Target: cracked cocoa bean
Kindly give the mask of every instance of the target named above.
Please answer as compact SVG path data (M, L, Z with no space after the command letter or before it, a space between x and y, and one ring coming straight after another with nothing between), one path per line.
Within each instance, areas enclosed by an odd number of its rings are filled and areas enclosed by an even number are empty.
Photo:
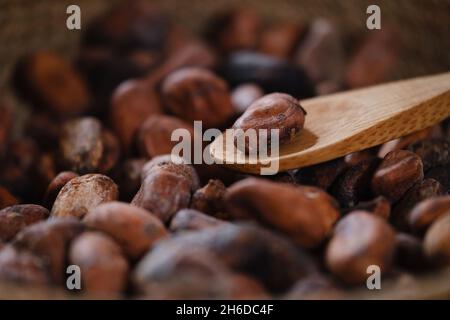
M228 188L225 197L226 208L234 219L254 219L274 228L285 234L299 245L310 248L318 246L329 236L334 224L339 217L339 213L335 208L334 199L318 188L303 186L293 186L255 178L249 178L238 182Z
M99 174L89 174L74 178L67 182L61 190L56 198L51 211L51 216L56 217L71 217L82 218L91 209L102 203L117 200L118 198L118 187L109 177Z
M21 205L14 205L0 210L0 241L6 242L11 240L17 233L25 228L30 225L46 219L49 215L49 211L45 208L41 206L32 204L23 204Z
M129 268L128 262L122 253L121 247L108 236L99 232L84 232L74 239L70 247L68 256L70 263L79 267L81 271L81 287L83 292L102 294L120 294L126 288Z
M113 238L120 246L125 254L131 258L136 259L143 255L157 241L167 235L166 229L159 219L155 217L152 213L141 208L124 203L115 201L101 204L90 210L85 217L83 221L87 227L104 232Z
M373 192L377 195L383 195L393 202L398 201L405 193L409 189L416 183L420 182L424 178L423 165L419 156L409 151L403 150L396 150L387 154L374 174L372 181L372 186Z
M326 264L329 270L342 281L349 284L361 284L366 282L367 278L367 267L371 265L377 265L383 274L387 274L391 266L393 256L395 247L395 233L389 224L383 219L367 212L361 211L355 211L343 218L336 226L333 237L328 244L326 251Z

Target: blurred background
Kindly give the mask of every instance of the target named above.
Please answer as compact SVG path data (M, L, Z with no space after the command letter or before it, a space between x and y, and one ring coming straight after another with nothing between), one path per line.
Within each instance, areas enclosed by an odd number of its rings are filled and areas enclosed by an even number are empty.
M201 31L205 18L225 7L238 5L253 8L267 21L273 20L290 21L305 23L316 17L326 17L335 22L344 36L349 39L362 33L370 32L365 27L367 5L378 4L382 11L382 23L391 23L396 25L401 36L403 49L400 63L392 74L392 78L401 78L450 70L450 42L449 38L450 20L450 0L398 0L394 1L358 0L281 0L273 1L251 0L192 0L188 1L166 0L151 0L170 16L172 21L194 32ZM68 57L76 56L80 37L83 32L67 30L65 26L67 5L78 4L82 12L82 30L96 16L104 12L118 2L114 0L0 0L0 87L4 90L12 66L18 57L37 49L52 49Z

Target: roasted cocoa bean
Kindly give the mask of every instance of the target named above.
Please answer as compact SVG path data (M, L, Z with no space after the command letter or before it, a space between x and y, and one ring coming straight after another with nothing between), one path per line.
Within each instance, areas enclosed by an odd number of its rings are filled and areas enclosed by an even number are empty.
M441 184L437 181L433 179L426 179L420 182L419 182L409 189L405 194L395 206L393 211L392 220L393 224L398 228L404 230L409 230L408 221L411 210L420 202L432 197L440 196L444 194L444 190Z
M358 204L351 208L349 208L344 211L348 212L355 211L360 211L360 210L369 212L375 215L383 218L387 220L390 218L391 210L391 205L389 201L384 197L382 195L371 200L363 202L359 202Z
M408 220L410 228L413 230L420 233L427 229L436 219L450 211L450 195L446 195L448 196L434 197L430 198L423 201L414 206L410 212L408 216Z
M212 216L222 218L226 217L225 207L223 198L225 194L226 190L225 185L219 180L209 180L208 184L201 188L195 191L195 193L193 194L190 207L197 210Z
M126 255L134 259L138 258L151 248L154 243L167 235L166 229L159 219L158 219L151 213L141 208L124 203L114 201L112 202L104 203L90 210L84 218L85 225L92 229L101 231L109 235L119 244Z
M421 239L415 237L411 235L404 233L397 233L396 238L395 260L396 264L408 269L412 270L419 271L423 270L427 268L427 262L424 251L423 245Z
M370 186L370 182L380 162L379 158L372 158L369 160L365 160L360 162L344 171L337 179L330 188L330 192L338 201L342 207L346 208L351 207L362 201L368 200L373 197Z
M65 278L66 274L65 266L68 246L71 240L83 231L84 227L82 223L73 218L60 218L58 219L49 219L45 221L34 224L26 228L19 232L13 242L14 247L24 250L30 251L41 258L44 262L46 267L49 271L53 283L62 284Z
M237 119L232 128L235 130L235 143L238 148L241 148L239 141L243 142L246 151L259 150L260 140L259 129L267 130L267 146L270 146L271 140L271 129L279 129L279 144L286 144L293 140L296 136L303 128L306 112L301 106L298 100L287 94L278 93L274 93L262 97L251 104L241 117ZM256 129L256 141L250 141L246 138L246 134L249 129Z
M39 51L23 58L17 65L14 77L14 82L18 93L32 104L41 108L46 109L60 117L66 117L69 115L81 114L87 110L90 104L90 94L86 86L81 77L75 69L54 53L43 51Z
M442 186L447 194L450 194L450 171L448 167L449 166L441 166L437 167L434 167L428 170L425 175L425 178L429 179L433 179L439 182Z
M224 224L213 228L209 228L199 231L182 233L174 237L161 241L141 260L136 268L135 278L143 280L159 278L158 274L168 272L172 275L170 266L178 261L178 257L184 253L201 250L214 255L206 260L210 264L220 262L232 270L252 276L259 280L271 291L280 292L290 287L293 282L315 271L315 266L306 253L296 248L282 237L256 226L245 224ZM218 266L211 269L218 270ZM197 288L193 284L192 289ZM188 257L194 255L189 253Z
M162 85L162 95L167 107L170 112L191 124L195 121L202 121L203 126L207 128L222 128L235 113L231 100L230 94L226 82L206 69L189 67L180 69L168 75Z
M56 198L51 211L51 216L56 217L74 217L81 218L91 209L102 203L117 200L118 198L118 186L109 177L99 174L89 174L74 178L67 182L61 190Z
M63 125L59 143L60 147L61 162L65 168L82 174L94 172L107 172L112 169L118 160L119 156L119 145L117 140L114 135L102 127L101 123L96 119L91 117L87 117L69 121Z
M343 218L336 226L333 237L328 244L326 251L326 264L329 270L340 279L346 283L351 284L360 284L365 283L367 276L367 267L371 265L377 265L383 274L387 274L391 265L395 247L395 233L389 224L383 219L367 212L361 211L355 211Z
M450 165L450 142L444 139L429 139L431 140L426 140L415 143L409 147L409 151L410 150L418 155L422 159L423 165L425 172L429 169L433 167L442 166L446 166Z
M187 208L191 200L191 196L199 186L199 182L198 177L193 167L185 163L180 159L180 164L172 163L170 154L165 156L158 156L144 166L142 173L142 183L140 188L131 203L137 206L148 210L154 214L165 223L168 223L173 215L182 208Z
M46 208L51 209L54 203L54 202L58 195L61 190L66 184L68 182L74 178L78 177L79 175L74 172L70 171L64 171L60 173L59 173L51 182L48 186L45 194L43 203Z
M171 153L175 145L177 145L179 141L172 141L171 136L174 130L181 129L187 130L190 135L190 140L193 144L194 138L194 129L191 125L175 117L164 115L152 115L140 127L137 134L137 144L139 152L142 157L151 158L157 156Z
M234 219L252 219L263 222L285 234L298 244L305 247L316 247L329 236L333 226L339 217L339 213L335 208L334 200L327 194L318 188L302 186L292 186L287 184L277 183L255 178L248 178L234 184L227 191L225 197L226 208Z
M325 190L329 188L335 180L344 170L348 168L347 164L344 161L342 157L337 159L333 160L322 163L304 168L300 168L295 175L297 183L304 185L309 185L318 187Z
M396 151L393 151L387 154L374 174L372 181L372 186L373 192L377 195L383 195L393 202L398 201L405 193L411 187L422 180L424 175L423 170L423 165L420 157L413 153L405 150L400 150Z
M48 271L42 259L38 256L26 251L17 249L10 245L7 245L0 249L0 280L3 281L22 284L35 285L49 285L49 278Z
M23 204L21 205L14 205L0 210L0 241L6 242L11 240L17 233L25 228L30 225L38 222L45 219L49 216L49 211L45 208L41 206L37 205L29 204Z
M426 233L424 240L424 247L425 253L430 262L435 265L442 266L448 266L450 263L450 210L447 210L446 214L441 216L439 219L435 220Z
M79 267L81 271L81 287L83 292L114 295L122 293L126 289L129 267L128 262L122 253L120 246L116 243L108 236L99 232L85 232L74 239L69 250L69 259L70 263Z
M182 209L175 214L171 221L169 229L174 232L180 231L199 230L206 228L214 227L228 222L226 222L207 215L199 211L192 209Z

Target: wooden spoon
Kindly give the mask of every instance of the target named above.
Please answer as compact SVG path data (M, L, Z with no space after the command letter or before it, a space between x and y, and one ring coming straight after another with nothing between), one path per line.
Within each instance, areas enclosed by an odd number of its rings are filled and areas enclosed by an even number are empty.
M279 171L303 167L319 163L343 156L350 153L371 147L431 126L450 116L450 72L447 73L405 80L300 101L307 113L304 128L292 142L286 145L280 146L279 157L250 158L235 148L224 148L225 134L218 137L210 146L210 152L213 159L218 163L222 163L229 167L243 172L259 174L262 167L267 167L267 161L279 161Z

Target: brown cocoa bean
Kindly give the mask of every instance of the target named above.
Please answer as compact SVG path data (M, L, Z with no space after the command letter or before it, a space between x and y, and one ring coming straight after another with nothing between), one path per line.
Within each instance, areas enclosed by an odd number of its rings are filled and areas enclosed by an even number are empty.
M370 182L380 162L379 158L372 158L369 160L364 160L349 168L339 176L330 188L330 193L337 199L341 206L346 208L354 206L361 201L368 200L372 197L372 194L370 186Z
M109 235L119 244L126 255L134 259L138 258L151 248L154 243L167 235L166 229L159 219L158 219L151 213L141 208L124 203L114 201L101 204L90 210L84 218L85 225L92 229L101 231Z
M66 117L70 115L80 114L88 109L90 102L90 94L86 86L81 77L75 69L54 53L43 51L39 51L23 58L18 64L14 76L14 80L18 93L25 98L32 104L48 110L61 117Z
M13 243L14 247L21 249L30 251L36 255L43 259L46 267L49 271L52 281L57 284L62 284L65 278L66 272L65 267L68 245L73 238L83 231L84 227L80 222L73 218L60 218L56 219L49 219L45 221L34 224L22 230L16 237Z
M135 270L137 279L147 279L158 278L157 273L164 273L171 270L170 266L178 261L179 256L189 252L202 250L214 256L205 261L209 263L218 261L234 271L254 277L260 281L270 290L277 292L281 292L291 286L293 282L315 271L315 265L307 254L295 247L284 238L257 226L246 224L226 224L193 232L185 232L173 237L159 242L139 263ZM200 275L207 276L209 272L203 273ZM213 271L219 268L214 266ZM194 255L189 253L188 257ZM193 290L196 285L192 285Z
M422 242L420 239L408 234L404 233L397 233L396 238L395 260L397 264L407 269L420 271L427 268L427 263Z
M45 265L41 258L27 251L17 249L10 245L7 245L0 249L0 281L5 282L9 282L32 285L49 285L49 275Z
M298 100L287 94L281 93L273 93L264 96L251 104L241 117L237 119L232 128L235 129L235 142L239 148L238 141L245 139L245 150L248 151L259 147L259 129L270 130L267 134L267 146L269 146L271 141L271 129L279 129L279 144L285 144L293 140L296 135L302 130L304 124L306 112L301 106ZM245 132L250 129L256 130L257 138L252 144L245 138Z
M441 184L437 181L433 179L426 179L417 183L405 193L405 194L395 206L393 211L392 220L393 224L398 228L404 230L409 230L408 222L409 216L412 209L419 203L427 199L442 195L445 193L443 188Z
M182 209L175 214L171 221L169 229L173 232L195 230L199 230L207 228L214 227L228 222L226 222L207 215L199 211L191 209Z
M102 203L117 200L118 198L118 186L109 177L99 174L89 174L74 178L67 182L61 190L56 198L51 211L51 216L56 217L76 217L81 219L88 211Z
M318 187L325 190L329 188L336 179L344 170L348 168L342 157L333 160L322 163L304 168L298 170L295 175L297 183L304 185L309 185Z
M435 220L426 233L424 240L424 247L425 253L429 261L433 264L439 266L448 266L450 263L450 210L447 210L446 214L441 216L439 219Z
M326 193L316 187L295 186L267 181L262 179L248 178L234 184L226 191L225 201L228 212L236 219L254 219L272 227L285 234L298 244L307 247L316 247L329 236L334 224L339 217L339 213L334 206L334 200Z
M395 247L395 233L388 223L383 219L367 212L361 211L356 211L346 216L336 225L335 232L326 249L326 264L329 270L340 279L346 283L351 284L360 284L365 283L367 276L367 269L370 265L374 265L378 266L383 274L387 274L391 265Z
M420 157L413 153L405 150L397 150L387 154L374 174L372 181L372 186L373 192L377 195L383 195L393 202L398 201L405 193L409 189L415 184L421 181L424 175L423 170L423 165Z
M45 194L43 204L44 202L45 207L51 209L53 205L56 198L60 191L64 186L68 182L74 178L79 177L77 176L79 175L74 172L68 171L65 171L61 172L52 180L48 186Z
M450 195L445 196L435 197L426 199L418 204L412 208L408 217L409 226L413 230L420 233L427 229L435 220L449 211L450 211Z
M126 289L129 267L128 262L122 253L120 246L113 241L110 237L99 232L86 232L81 234L73 240L69 250L69 259L70 263L79 267L81 271L81 290L84 292L100 294L120 294Z
M190 141L194 142L194 130L191 125L175 117L164 115L152 115L140 127L137 134L137 144L139 152L142 157L150 158L150 159L156 156L172 153L174 146L178 144L178 141L172 141L171 138L172 133L177 129L185 129L190 135Z
M119 147L117 139L109 132L103 128L101 124L97 119L91 117L87 117L69 121L63 125L59 143L60 147L61 162L65 168L82 174L94 172L107 172L112 169L118 160L119 154Z
M195 193L193 194L190 207L197 210L212 216L220 218L226 217L224 201L223 198L225 194L226 188L224 184L219 180L209 180L209 182L203 187L195 191Z
M41 206L37 205L29 204L23 204L21 205L14 205L0 210L0 241L6 242L11 240L17 233L25 228L30 225L38 222L45 219L49 216L49 211L45 208Z
M202 121L203 126L207 128L222 128L235 113L232 103L227 83L222 79L205 69L199 68L190 67L180 69L168 75L162 85L162 95L168 109L172 113L191 124L195 121Z
M391 207L390 202L384 197L382 195L371 200L359 203L353 207L346 210L346 212L356 211L360 211L360 210L369 212L375 215L385 219L388 220L390 217L391 211Z
M415 143L409 147L409 151L410 150L418 155L422 160L425 173L429 169L433 167L442 166L450 166L450 142L444 139L429 139L431 140L426 140Z
M198 177L193 167L184 163L182 159L179 159L181 164L176 164L171 161L171 155L157 157L145 165L142 172L142 183L140 188L131 203L137 206L148 210L154 214L165 223L168 223L173 215L182 208L187 208L191 200L191 196L199 186L199 182Z

